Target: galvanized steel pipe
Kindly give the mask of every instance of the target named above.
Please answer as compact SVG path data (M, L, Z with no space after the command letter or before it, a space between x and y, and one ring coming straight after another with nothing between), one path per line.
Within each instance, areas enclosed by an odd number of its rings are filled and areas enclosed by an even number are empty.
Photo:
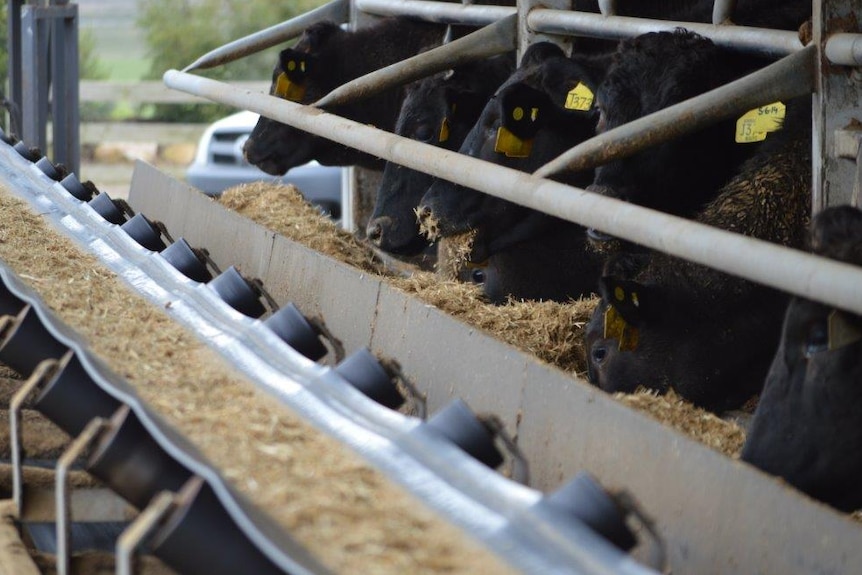
M485 26L516 13L516 8L499 6L451 3L422 0L354 0L356 7L361 11L380 16L408 16L432 22L451 24L460 24L468 26Z
M740 79L703 94L635 120L596 136L574 147L537 170L534 175L545 178L560 172L576 172L630 156L642 150L698 130L756 107L776 101L802 96L813 92L815 84L815 62L817 51L815 46L809 46L798 52Z
M824 302L862 315L862 269L705 225L596 194L408 139L309 107L266 95L237 89L228 84L171 70L163 75L166 86L218 102L253 111L298 128L417 170L589 227L698 263L804 297Z
M470 62L514 50L517 42L517 15L512 15L461 38L428 51L357 78L337 88L312 105L319 107L340 105L347 102L369 97L389 88L405 84L447 69Z
M838 65L851 66L858 66L862 65L862 34L838 33L829 37L826 43L825 50L825 54L830 63Z
M234 61L277 45L299 36L309 26L317 22L328 20L341 24L348 21L350 0L331 0L330 2L284 22L254 33L226 44L207 53L188 66L183 70L206 69L211 68Z
M677 28L682 27L709 38L719 46L751 52L767 56L779 57L794 53L803 47L796 32L741 26L715 26L709 24L616 16L608 17L602 15L582 12L539 9L534 9L528 16L528 26L535 31L549 34L568 35L581 35L616 40L656 31L672 31Z

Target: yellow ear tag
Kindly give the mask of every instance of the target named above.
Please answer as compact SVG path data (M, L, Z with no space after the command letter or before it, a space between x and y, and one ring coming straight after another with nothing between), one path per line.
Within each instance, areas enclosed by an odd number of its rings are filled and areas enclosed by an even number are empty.
M448 118L444 117L441 124L438 138L438 142L441 143L446 142L449 138L449 127Z
M751 143L765 140L768 134L781 129L786 112L786 107L782 102L779 101L748 111L736 121L735 143Z
M495 146L495 152L503 153L508 157L516 157L521 158L530 156L533 140L523 140L519 138L503 126L499 126Z
M828 317L828 349L831 351L854 343L862 339L862 329L849 323L844 313L837 310L833 310Z
M614 306L608 306L604 314L604 339L614 338L618 340L618 349L621 351L632 351L636 349L638 345L638 329L626 323Z
M305 93L305 86L298 85L291 82L285 73L280 73L276 80L275 95L286 100L297 102L301 101Z
M587 111L591 109L594 99L594 94L587 86L580 82L567 94L564 108L579 111Z

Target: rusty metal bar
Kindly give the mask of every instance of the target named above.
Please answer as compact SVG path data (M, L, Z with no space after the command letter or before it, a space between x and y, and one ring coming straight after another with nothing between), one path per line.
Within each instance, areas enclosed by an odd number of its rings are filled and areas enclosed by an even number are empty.
M613 199L408 139L319 110L267 95L237 90L228 84L169 69L163 76L167 86L217 102L250 110L292 126L400 164L587 227L593 227L651 248L804 297L824 302L855 313L862 313L862 271L857 267L783 247Z
M517 12L515 7L468 4L448 3L424 0L355 0L356 7L361 11L380 16L408 16L432 22L451 24L460 24L468 26L486 26Z
M66 575L70 574L71 538L71 509L69 487L67 479L70 468L78 458L86 451L108 424L107 420L100 418L94 418L85 428L79 436L73 440L57 461L56 468L55 485L56 503L57 569L58 575Z
M164 520L175 509L175 495L169 491L162 491L154 497L148 505L139 515L123 532L116 541L115 561L116 575L135 575L133 563L134 553L160 522Z
M313 104L317 107L334 106L369 97L389 88L395 87L471 61L483 59L515 49L517 40L517 17L512 15L452 42L375 71L355 79L335 89Z
M838 65L849 66L858 66L862 65L862 34L840 33L830 35L826 43L825 50L825 54L830 63Z
M10 436L10 447L13 472L13 493L12 498L18 510L18 514L23 514L23 467L22 456L23 450L21 413L24 404L31 394L43 384L56 370L61 363L54 359L44 359L36 368L25 383L18 389L11 399L9 408Z
M801 51L791 55L752 74L713 90L615 128L579 144L540 168L534 174L540 177L547 177L562 172L572 172L596 167L614 160L630 156L642 150L695 131L753 108L778 100L788 99L812 93L815 85L816 47L810 46Z
M718 46L751 52L767 56L780 57L794 53L803 47L796 32L741 26L716 26L708 24L640 18L615 16L608 17L598 14L540 9L536 9L529 14L528 24L534 31L562 35L581 35L616 40L656 31L672 31L679 27L683 27L710 39Z
M184 69L187 71L197 69L208 69L234 61L277 45L299 36L310 25L320 21L331 20L337 23L347 22L350 4L349 0L332 0L326 4L284 22L254 33L226 44L203 55Z

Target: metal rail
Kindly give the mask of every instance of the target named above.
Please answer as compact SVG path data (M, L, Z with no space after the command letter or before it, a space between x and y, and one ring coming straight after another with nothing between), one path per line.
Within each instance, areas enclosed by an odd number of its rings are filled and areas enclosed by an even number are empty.
M744 26L718 26L700 23L616 16L611 17L583 12L540 9L535 9L529 13L527 20L529 27L535 31L549 34L572 35L581 35L616 40L656 31L672 31L680 27L688 29L710 39L719 46L752 52L768 56L783 56L793 53L803 47L796 32L792 32Z
M807 298L821 301L862 315L862 271L857 267L818 257L599 195L424 144L314 109L267 95L236 91L231 85L171 70L162 77L169 87L222 103L250 110L298 128L403 165L584 226L600 229L610 234L698 263Z
M433 22L448 24L459 24L469 26L485 26L516 13L516 7L453 3L422 0L354 0L355 7L360 11L379 16L406 16Z
M514 50L517 43L517 16L513 15L500 20L462 38L362 76L337 88L313 104L317 107L332 106L367 97L389 88L398 86L459 65Z
M328 20L343 24L348 19L350 0L333 0L326 4L282 23L254 33L226 44L203 55L183 70L187 71L212 68L264 50L299 36L309 26L317 22Z
M627 157L642 150L696 131L722 120L731 118L743 111L773 102L803 96L814 92L817 49L810 46L745 77L675 105L663 109L598 135L577 145L537 170L534 175L545 178L564 171L572 172L593 168L613 160Z

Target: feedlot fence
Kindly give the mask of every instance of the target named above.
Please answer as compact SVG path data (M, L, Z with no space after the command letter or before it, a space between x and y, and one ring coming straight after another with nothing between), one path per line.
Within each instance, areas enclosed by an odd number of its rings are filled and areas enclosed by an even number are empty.
M516 7L456 4L419 0L336 0L315 11L226 45L198 59L183 71L170 70L163 75L167 87L251 111L395 163L664 252L800 296L862 313L862 272L858 268L689 221L545 179L564 168L589 169L614 159L602 150L613 149L624 155L681 135L684 123L690 131L782 98L813 94L813 159L812 206L815 213L826 206L859 202L859 130L852 120L858 103L858 67L862 62L862 35L845 29L852 20L853 2L814 0L811 41L803 46L799 33L731 25L698 24L613 16L615 1L600 2L603 14L572 12L570 3L519 1ZM530 175L411 140L322 111L320 105L339 103L449 68L457 54L459 63L518 48L520 54L531 43L542 40L565 44L569 36L630 37L652 30L665 30L687 27L726 47L780 58L776 63L742 79L590 139ZM357 26L375 17L401 15L447 24L486 25L480 31L424 54L440 54L424 67L409 60L358 78L307 106L193 75L191 70L219 65L299 36L310 22L325 18ZM714 23L724 22L736 2L716 0L713 13ZM698 121L678 122L684 116Z

